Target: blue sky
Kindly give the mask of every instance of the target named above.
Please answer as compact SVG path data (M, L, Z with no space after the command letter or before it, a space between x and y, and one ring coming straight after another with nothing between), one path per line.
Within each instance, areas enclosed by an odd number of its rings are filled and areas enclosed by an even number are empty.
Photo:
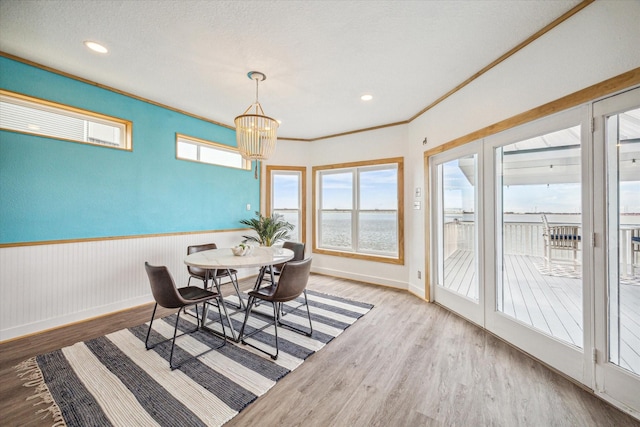
M541 212L568 213L580 213L580 183L567 183L563 184L511 185L505 188L503 194L503 200L504 212L528 213ZM443 164L443 172L445 184L444 195L447 209L462 209L466 211L473 211L473 187L469 182L464 174L457 165L457 160ZM628 181L620 183L620 199L621 213L640 213L640 171L637 181Z
M360 172L360 209L374 210L375 209L388 209L397 210L397 170L395 169L377 170L365 170ZM353 175L350 173L332 173L322 175L323 201L323 208L328 209L352 209L352 197Z
M298 209L299 205L298 201L299 175L289 174L275 174L273 181L274 200L277 204L272 208L277 209Z

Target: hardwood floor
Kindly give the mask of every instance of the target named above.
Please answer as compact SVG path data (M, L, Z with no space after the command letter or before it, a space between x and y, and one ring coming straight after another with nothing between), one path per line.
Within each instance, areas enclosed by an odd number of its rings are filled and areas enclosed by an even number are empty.
M332 342L283 379L226 425L231 427L252 425L275 426L449 426L640 426L639 422L580 388L519 351L437 305L429 304L405 292L312 274L309 289L376 304L372 310ZM10 426L31 426L52 425L52 419L36 413L31 401L26 400L33 390L23 387L12 366L31 356L147 321L152 307L146 306L6 343L0 345L0 424ZM251 288L253 282L249 279L240 283L243 289ZM232 292L231 286L225 286L225 292Z

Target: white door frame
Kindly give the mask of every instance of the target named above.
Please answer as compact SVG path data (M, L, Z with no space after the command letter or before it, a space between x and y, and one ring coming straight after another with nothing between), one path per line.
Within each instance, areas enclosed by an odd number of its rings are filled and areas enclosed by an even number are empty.
M636 88L593 103L594 132L593 139L595 153L594 164L602 166L595 169L594 191L595 197L595 226L594 230L596 243L594 250L594 273L596 280L594 304L595 316L595 343L594 347L595 371L594 391L602 398L625 410L633 416L640 419L640 377L614 364L609 362L608 332L609 328L608 310L609 300L608 279L609 237L607 217L607 207L610 200L607 190L607 167L608 163L606 129L605 123L606 117L635 108L640 106L640 88Z
M589 128L585 124L588 114L585 107L577 107L485 138L485 210L492 213L492 217L486 221L484 253L495 254L496 263L501 255L498 238L497 219L498 208L496 203L499 183L495 172L496 166L495 149L499 147L557 130L581 124L582 195L582 235L589 235L591 227L590 203L588 173L585 181L585 164L589 164L591 155L584 141ZM497 310L496 304L497 298L498 268L485 268L485 283L489 285L485 289L486 302L485 309L486 329L517 346L533 356L584 384L591 384L591 371L588 354L583 350L541 332L535 328ZM583 240L582 261L583 293L583 348L591 348L592 339L590 324L590 303L591 285L589 272L591 252L588 242Z
M481 249L481 244L483 237L482 223L483 219L483 190L481 168L482 160L482 141L479 140L434 156L429 159L430 163L429 169L431 174L430 181L431 208L430 217L430 229L436 231L432 234L431 245L431 284L431 292L435 301L443 305L474 323L484 327L484 292L481 280L484 260ZM441 266L439 260L441 253L440 248L442 237L442 231L439 226L442 196L440 190L441 178L439 174L439 165L460 158L470 155L477 155L476 181L474 185L475 193L475 217L476 225L475 254L476 276L478 283L478 301L474 301L457 293L440 286L439 275Z

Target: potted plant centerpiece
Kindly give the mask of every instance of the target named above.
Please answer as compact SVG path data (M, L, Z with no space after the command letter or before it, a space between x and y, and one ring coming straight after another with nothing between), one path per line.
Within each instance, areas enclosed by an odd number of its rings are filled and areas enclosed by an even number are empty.
M256 216L255 218L240 220L240 223L247 226L256 232L257 236L251 235L244 235L245 241L256 242L262 246L271 246L276 243L290 238L289 232L294 229L294 225L284 220L284 216L280 214L274 213L270 216L264 216L259 212L255 212Z

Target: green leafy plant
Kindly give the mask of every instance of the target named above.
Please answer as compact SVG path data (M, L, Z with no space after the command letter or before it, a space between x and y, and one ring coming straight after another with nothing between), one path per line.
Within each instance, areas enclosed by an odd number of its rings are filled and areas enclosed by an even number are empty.
M256 242L263 246L271 246L281 240L286 240L290 238L289 232L294 229L294 225L284 220L283 215L274 213L270 216L264 216L259 212L255 212L256 216L255 218L240 220L240 223L247 226L256 232L257 236L242 236L245 238L245 242L248 241Z

